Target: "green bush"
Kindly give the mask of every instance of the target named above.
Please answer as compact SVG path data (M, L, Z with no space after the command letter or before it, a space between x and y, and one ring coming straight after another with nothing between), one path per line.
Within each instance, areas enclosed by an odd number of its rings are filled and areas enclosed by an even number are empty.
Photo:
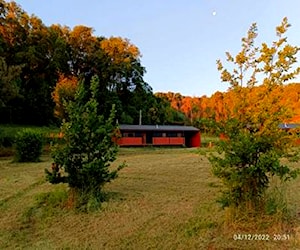
M23 130L17 133L15 145L16 150L15 154L15 158L17 162L35 162L39 161L39 157L41 156L43 145L43 137L41 133L35 130L29 129L23 129Z
M208 159L212 165L213 174L222 180L226 188L218 201L222 204L222 207L245 208L259 208L262 204L263 198L266 191L270 184L270 177L277 176L284 182L296 178L300 170L293 169L288 165L289 161L294 161L293 156L297 156L297 151L293 153L293 148L289 147L290 140L286 136L285 132L277 128L278 126L271 127L273 132L265 135L261 131L255 132L248 128L242 129L239 127L242 123L233 119L225 125L226 134L230 140L224 141L220 141L217 146L217 150L219 154L211 153ZM280 159L286 157L287 164L283 164Z

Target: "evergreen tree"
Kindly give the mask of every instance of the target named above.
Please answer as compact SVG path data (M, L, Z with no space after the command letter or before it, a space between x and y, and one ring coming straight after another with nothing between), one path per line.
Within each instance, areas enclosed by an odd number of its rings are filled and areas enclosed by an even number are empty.
M98 112L99 104L96 98L97 94L99 82L98 77L94 76L91 80L90 89L86 90L83 82L80 83L75 97L75 101L71 102L67 105L68 117L68 121L63 123L62 127L63 139L63 143L55 146L52 154L54 162L51 171L46 170L47 179L52 183L67 183L82 205L89 205L91 201L96 201L96 205L102 201L103 195L102 189L105 183L109 182L117 177L117 173L121 169L123 165L114 170L109 169L111 163L116 159L117 147L114 138L116 138L115 111L113 106L110 116L107 120Z

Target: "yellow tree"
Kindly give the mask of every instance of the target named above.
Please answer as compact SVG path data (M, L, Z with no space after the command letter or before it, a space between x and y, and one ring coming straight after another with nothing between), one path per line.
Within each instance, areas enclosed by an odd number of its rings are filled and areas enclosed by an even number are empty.
M117 64L127 63L129 64L134 60L141 56L139 49L128 40L120 37L109 37L111 38L104 39L100 42L100 46L103 51L107 55L111 58L113 64Z
M218 69L221 73L221 80L230 84L231 90L235 100L239 100L234 105L231 118L227 120L222 128L229 140L220 142L219 149L220 155L211 155L210 160L212 164L214 174L224 182L226 188L220 200L223 206L227 207L247 209L260 208L263 204L265 192L269 185L271 176L278 175L282 181L297 176L298 170L293 170L287 165L281 164L280 158L284 156L289 159L296 154L291 154L291 145L293 141L286 132L279 128L279 124L289 118L291 114L287 107L281 106L279 101L282 97L282 84L296 77L300 72L300 67L295 67L296 57L300 47L288 45L287 40L284 36L290 25L285 17L276 29L277 40L273 42L270 46L264 43L258 48L254 43L257 36L257 27L254 23L250 28L246 37L242 39L242 50L234 57L228 52L226 53L228 62L233 64L233 71L226 70L221 61L217 61ZM260 88L254 87L260 83Z
M237 101L234 106L233 116L246 123L253 123L262 127L266 127L266 123L270 124L270 122L280 120L282 122L289 118L291 114L286 107L281 106L278 101L282 98L282 85L286 82L296 77L300 72L300 67L293 67L296 61L296 56L299 50L299 47L287 44L287 38L284 36L290 25L285 17L281 24L276 29L276 33L278 40L273 42L269 47L266 43L262 43L261 47L256 47L254 41L257 36L257 27L255 23L250 27L246 37L242 39L242 50L234 57L228 52L226 52L228 62L233 63L235 67L231 73L224 68L221 61L217 60L218 69L221 73L221 80L230 84ZM253 88L260 82L261 88ZM268 117L264 116L268 113Z

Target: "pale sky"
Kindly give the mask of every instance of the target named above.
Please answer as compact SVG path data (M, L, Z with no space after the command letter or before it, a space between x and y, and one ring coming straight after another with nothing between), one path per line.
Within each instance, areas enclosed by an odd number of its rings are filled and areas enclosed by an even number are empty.
M210 95L217 91L224 91L228 88L228 84L220 82L220 75L216 68L216 59L224 60L226 51L237 53L241 47L241 39L247 32L251 24L256 22L258 26L258 44L265 41L269 44L276 39L275 29L286 15L292 25L287 34L289 44L300 46L300 0L167 0L73 0L50 0L46 1L34 0L15 0L28 13L37 15L47 26L58 23L72 28L77 25L85 25L94 29L94 35L107 37L114 36L120 36L128 39L139 48L142 54L142 65L146 67L147 72L144 78L147 83L152 87L154 92L179 92L183 95L197 96Z

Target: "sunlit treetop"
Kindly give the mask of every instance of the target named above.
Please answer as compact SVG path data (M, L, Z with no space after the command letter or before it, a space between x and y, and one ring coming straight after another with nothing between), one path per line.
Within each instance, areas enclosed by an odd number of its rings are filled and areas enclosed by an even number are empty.
M128 63L132 62L134 60L138 59L141 55L139 50L135 45L131 44L129 40L119 37L111 37L101 41L100 45L102 50L108 55L115 64Z
M222 61L217 60L217 67L221 74L221 80L230 84L232 88L241 87L252 87L259 83L270 86L271 85L280 85L288 81L293 79L300 74L300 67L295 67L295 63L297 62L297 55L300 50L299 47L288 44L285 35L291 25L288 23L288 19L284 17L280 25L276 27L276 32L277 40L270 45L266 43L262 43L260 47L255 45L255 39L258 35L256 22L251 25L246 37L242 38L242 49L236 56L232 56L229 52L226 52L227 62L234 64L234 68L231 72L223 67Z

